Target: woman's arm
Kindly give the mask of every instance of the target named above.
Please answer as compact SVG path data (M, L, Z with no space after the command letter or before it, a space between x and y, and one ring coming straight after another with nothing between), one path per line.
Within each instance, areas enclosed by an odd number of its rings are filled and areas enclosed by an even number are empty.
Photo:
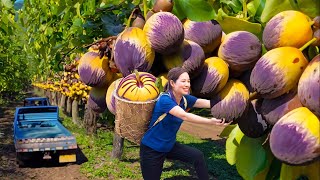
M198 98L193 107L200 108L210 108L210 100Z
M179 118L185 121L193 122L195 123L208 124L212 124L216 125L221 126L229 125L231 122L226 124L224 119L208 118L203 117L190 113L185 112L181 107L177 106L174 106L169 112L170 114Z

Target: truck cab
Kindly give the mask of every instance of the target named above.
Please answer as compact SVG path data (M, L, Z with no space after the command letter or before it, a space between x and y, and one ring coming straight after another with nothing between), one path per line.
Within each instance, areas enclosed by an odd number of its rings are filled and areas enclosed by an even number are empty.
M28 97L30 98L25 98L24 102L24 106L48 106L50 105L49 101L47 97Z

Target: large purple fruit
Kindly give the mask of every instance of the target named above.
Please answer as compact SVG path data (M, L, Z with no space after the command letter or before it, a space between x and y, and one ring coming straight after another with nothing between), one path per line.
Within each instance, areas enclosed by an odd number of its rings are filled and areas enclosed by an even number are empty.
M155 57L155 53L147 39L144 31L139 28L135 27L131 27L126 29L118 36L114 46L114 60L117 67L123 75L124 77L132 73L135 69L142 72L148 72L151 68Z
M184 30L181 21L173 14L169 12L158 12L153 15L147 20L143 30L146 34L148 42L149 42L154 50L162 54L170 54L175 52L178 50L184 39Z
M260 110L262 99L257 99L259 100L253 100L252 102L248 103L248 105L247 109L237 121L238 124L241 131L247 136L252 138L256 138L260 137L266 133L268 128L268 125L266 121L261 114Z
M253 34L249 32L243 31L236 31L226 35L224 39L219 48L218 55L218 56L224 60L228 63L231 70L238 72L243 72L252 68L261 56L262 51L262 47L260 42L258 38Z
M302 104L308 108L319 117L320 117L320 55L317 55L308 65L305 70L302 74L299 81L298 88L298 95L300 100Z
M211 102L211 113L213 117L220 118L225 118L227 122L238 119L244 113L249 102L249 93L244 84L238 80L232 79L230 79L224 87L216 96L212 97Z
M110 76L111 72L109 68L108 67L108 58L104 56L101 59L99 53L93 52L86 52L81 58L78 66L78 70L81 81L85 83L86 85L94 87L103 87L107 85L108 76Z
M211 52L220 45L221 41L222 33L222 29L218 22L213 20L214 21L196 22L188 19L184 21L183 25L185 33L185 39L193 41L200 45L203 49L205 53L209 53Z
M93 87L90 91L87 105L88 105L89 109L90 108L94 111L98 113L100 113L104 112L107 107L105 97L106 99L106 94L107 88L99 88Z
M280 47L269 51L260 58L251 72L250 81L252 88L264 98L268 98L269 99L278 97L288 92L297 86L299 79L301 75L308 63L302 52L298 49L293 47Z
M320 151L319 153L320 145L319 133L320 127L319 120L310 110L305 107L301 107L291 111L282 117L273 127L270 136L270 147L272 152L276 158L290 165L302 165L307 164L316 160L320 157Z
M196 77L201 71L204 65L205 55L202 48L196 43L192 41L186 40L185 40L182 45L179 51L176 53L169 55L164 55L163 58L163 62L168 71L169 70L175 67L180 66L181 66L186 69L190 76L192 78Z
M106 97L106 101L107 107L110 112L115 115L116 111L115 106L115 97L114 92L115 94L115 88L116 90L122 78L120 78L116 80L111 83L107 90Z
M191 80L191 84L192 94L198 97L209 98L210 98L217 93L225 86L227 82L229 77L229 73L228 64L220 58L216 57L212 57L205 60L204 67L200 73L197 77Z
M297 95L296 91L292 91L276 98L270 99L264 99L261 106L261 113L269 124L273 125L283 116L290 111L299 107L303 107Z

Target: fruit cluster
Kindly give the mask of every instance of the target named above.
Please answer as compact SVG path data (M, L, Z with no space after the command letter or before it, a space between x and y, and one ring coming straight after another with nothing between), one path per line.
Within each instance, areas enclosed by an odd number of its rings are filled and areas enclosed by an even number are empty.
M319 140L320 95L319 91L320 87L320 68L319 56L305 56L304 49L309 46L317 47L319 39L317 36L319 24L317 21L319 17L312 19L301 12L293 10L289 10L278 13L266 23L261 37L247 31L234 31L225 35L223 29L217 21L196 22L189 19L180 20L165 8L156 12L155 7L143 23L133 23L133 27L127 27L117 38L114 45L114 63L124 77L129 76L135 69L141 72L148 72L158 77L164 74L173 67L182 66L189 72L191 79L191 94L203 98L210 99L212 103L211 114L215 117L224 118L228 121L232 121L238 125L239 129L246 137L257 138L270 134L269 142L272 153L278 159L287 164L300 165L311 163L317 160L320 156L318 151L320 139ZM122 91L130 92L130 86ZM133 99L137 96L127 95ZM133 80L128 79L128 84Z
M38 82L34 82L33 85L42 89L46 89L50 91L57 92L59 92L67 97L68 97L86 102L89 97L89 93L91 89L91 87L83 83L80 79L77 68L78 64L78 61L74 61L73 63L68 64L64 66L64 71L59 74L55 74L54 78L49 78L46 83Z
M148 12L147 16L137 15L131 26L127 26L116 38L98 42L92 46L89 51L82 56L79 62L78 69L80 80L87 85L92 87L87 105L97 112L102 112L107 108L115 114L113 91L117 89L118 95L132 101L143 101L155 98L161 89L156 86L166 81L166 74L172 67L183 66L191 76L191 94L203 98L210 99L212 103L211 114L218 118L225 118L237 125L231 134L227 142L227 151L230 144L235 148L243 148L238 137L261 138L269 134L267 141L273 155L284 163L292 165L302 165L314 162L319 158L320 138L319 139L320 94L319 16L311 18L299 11L289 10L278 13L267 22L260 37L248 31L238 30L225 34L223 26L214 20L199 22L188 19L181 20L171 12L173 5L173 1L157 0L153 8ZM318 50L315 55L311 56L304 51L309 45ZM149 87L157 90L150 93ZM239 141L237 145L232 143Z

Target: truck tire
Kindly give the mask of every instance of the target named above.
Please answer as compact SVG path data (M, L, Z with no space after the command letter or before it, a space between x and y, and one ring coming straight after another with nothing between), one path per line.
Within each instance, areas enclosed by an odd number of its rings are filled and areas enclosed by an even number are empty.
M20 153L16 152L16 163L17 163L19 167L25 167L25 163L22 158L22 155Z

